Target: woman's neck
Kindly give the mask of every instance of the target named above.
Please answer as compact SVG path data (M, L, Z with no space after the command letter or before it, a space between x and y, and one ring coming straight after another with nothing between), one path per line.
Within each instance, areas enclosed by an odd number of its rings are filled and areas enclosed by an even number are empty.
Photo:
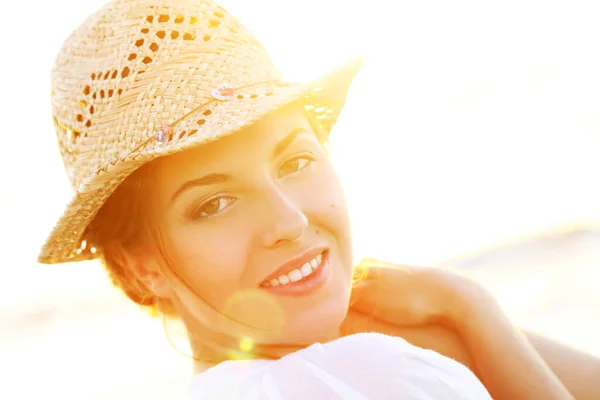
M196 329L192 330L188 329L188 335L193 354L194 362L194 373L200 373L224 361L237 360L245 360L258 359L275 360L305 348L317 342L322 343L328 342L336 339L340 337L339 329L325 336L320 339L301 344L273 343L268 344L260 343L252 343L247 339L237 338L209 331L204 329L200 330Z

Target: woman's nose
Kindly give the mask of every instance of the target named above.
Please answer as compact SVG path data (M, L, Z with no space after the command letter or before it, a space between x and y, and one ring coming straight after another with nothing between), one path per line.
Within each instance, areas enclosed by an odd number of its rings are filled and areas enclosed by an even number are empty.
M300 239L303 235L308 225L308 221L306 216L300 207L290 198L279 189L271 191L270 200L266 206L264 231L263 234L263 243L265 247L275 247L286 242L292 242Z

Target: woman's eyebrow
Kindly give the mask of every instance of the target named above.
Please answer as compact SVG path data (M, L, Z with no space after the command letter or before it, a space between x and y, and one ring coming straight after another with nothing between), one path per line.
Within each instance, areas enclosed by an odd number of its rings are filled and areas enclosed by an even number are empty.
M220 173L212 173L202 177L190 180L182 184L178 189L173 195L171 199L171 204L183 193L189 189L193 187L210 185L214 184L221 183L231 180L231 176L226 174Z
M228 181L232 179L230 175L219 173L212 173L201 177L187 181L181 185L173 195L170 202L172 203L186 191L194 187L211 185ZM287 135L277 142L273 150L272 157L275 158L281 155L285 150L296 138L299 134L311 132L306 128L299 128L294 129Z
M282 154L285 150L296 138L299 134L304 133L310 133L310 129L299 127L293 130L287 135L283 138L278 141L275 146L272 155L273 158L276 158Z

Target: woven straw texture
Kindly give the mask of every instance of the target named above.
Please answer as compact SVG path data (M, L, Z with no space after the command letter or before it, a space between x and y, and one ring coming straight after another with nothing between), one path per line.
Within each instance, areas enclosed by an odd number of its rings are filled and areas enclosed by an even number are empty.
M117 0L109 3L90 17L70 35L59 52L52 73L52 110L59 149L75 194L49 236L38 257L39 262L49 264L94 259L99 253L85 237L85 230L103 204L123 180L142 165L154 159L193 147L238 131L254 123L266 114L294 101L301 101L326 135L332 128L344 103L348 88L361 63L358 59L306 85L284 82L265 49L243 25L214 2L203 0ZM225 100L213 95L223 83L233 89L233 94Z

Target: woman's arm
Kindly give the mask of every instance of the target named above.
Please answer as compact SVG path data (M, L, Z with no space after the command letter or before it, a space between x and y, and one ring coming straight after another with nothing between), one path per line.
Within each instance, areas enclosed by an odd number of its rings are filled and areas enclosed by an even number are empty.
M545 337L530 332L524 331L525 336L539 354L577 400L593 400L600 399L600 359Z
M477 290L460 282L454 291L453 300L449 302L450 307L446 315L463 340L481 380L495 399L551 399L561 400L574 398L561 381L539 355L521 331L515 327L503 312L493 297L484 290Z
M391 324L351 309L344 325L344 334L373 331L403 338L412 344L419 347L432 350L457 361L471 369L476 375L480 376L462 339L454 330L446 326L436 325L403 326ZM578 400L600 400L600 359L534 333L523 331L528 340L573 396Z
M403 326L391 324L351 309L343 327L343 333L348 334L373 331L403 338L412 344L419 347L432 350L457 361L471 369L476 375L480 375L476 369L463 341L455 331L446 326L436 325ZM600 359L557 342L529 332L523 331L528 340L573 396L578 400L595 400L600 399Z
M473 281L452 273L435 269L398 266L390 267L370 267L368 277L354 288L351 306L354 310L394 325L410 328L434 324L444 324L457 333L467 352L470 366L496 400L511 399L543 399L552 400L573 399L573 397L524 336L504 314L492 295Z

